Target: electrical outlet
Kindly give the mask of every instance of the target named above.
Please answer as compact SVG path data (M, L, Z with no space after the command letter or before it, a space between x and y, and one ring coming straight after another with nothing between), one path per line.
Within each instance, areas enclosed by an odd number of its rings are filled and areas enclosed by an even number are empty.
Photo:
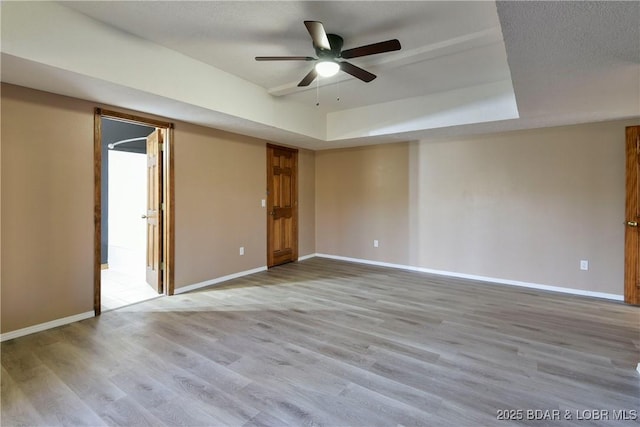
M585 270L585 271L589 269L589 264L588 260L581 260L580 263L580 270Z
M264 207L262 208L266 207L266 201L267 200L263 199L261 201L261 207Z
M239 255L242 255L240 256L244 255L244 247L240 247L239 250Z
M373 246L377 248L378 246L379 248L379 242L378 240L374 240L373 242Z

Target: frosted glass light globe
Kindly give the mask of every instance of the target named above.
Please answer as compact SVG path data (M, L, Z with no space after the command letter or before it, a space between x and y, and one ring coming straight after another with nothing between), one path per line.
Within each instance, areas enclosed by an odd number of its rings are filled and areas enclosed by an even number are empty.
M315 65L315 69L318 74L323 77L329 77L333 76L338 73L340 67L338 63L331 61L320 61Z

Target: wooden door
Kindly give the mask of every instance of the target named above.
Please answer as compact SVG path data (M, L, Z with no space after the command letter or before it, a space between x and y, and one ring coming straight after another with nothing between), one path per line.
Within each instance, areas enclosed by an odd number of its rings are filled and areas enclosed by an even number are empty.
M267 145L267 152L267 247L268 245L267 264L270 267L297 260L298 254L298 230L297 175L297 150L271 145Z
M162 255L162 212L161 208L162 198L162 166L163 164L161 152L162 142L162 131L157 129L147 137L147 210L146 215L147 227L146 282L159 293L163 292L162 285L161 265Z
M638 179L640 164L640 126L626 127L626 193L625 268L625 284L624 299L626 303L640 305L640 229L638 226L640 222L639 190Z

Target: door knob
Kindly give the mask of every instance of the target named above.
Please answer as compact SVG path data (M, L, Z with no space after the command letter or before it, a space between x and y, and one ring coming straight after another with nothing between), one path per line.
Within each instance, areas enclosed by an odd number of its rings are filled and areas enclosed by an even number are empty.
M638 222L634 221L629 221L625 223L628 224L626 225L633 227L638 227Z
M146 219L147 217L148 216L143 214L141 217L142 219Z

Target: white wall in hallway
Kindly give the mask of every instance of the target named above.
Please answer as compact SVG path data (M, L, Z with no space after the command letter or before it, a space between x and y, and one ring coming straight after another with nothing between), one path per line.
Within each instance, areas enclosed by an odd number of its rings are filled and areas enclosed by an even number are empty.
M124 264L133 266L137 269L144 271L144 260L146 244L146 220L140 217L146 213L146 198L147 188L146 165L146 155L142 154L116 151L109 151L109 262L110 268L124 267Z

